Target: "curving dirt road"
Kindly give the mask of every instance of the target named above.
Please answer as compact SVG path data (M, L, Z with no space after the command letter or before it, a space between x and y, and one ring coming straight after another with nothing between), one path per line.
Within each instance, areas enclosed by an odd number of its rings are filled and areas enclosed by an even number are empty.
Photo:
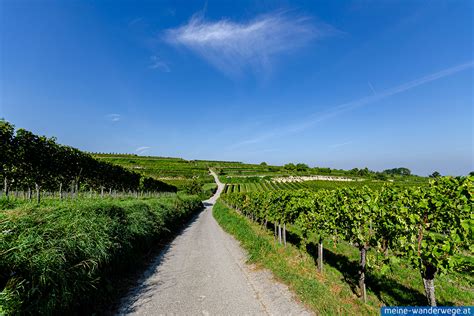
M145 315L311 315L301 304L296 302L287 287L273 280L270 272L263 270L256 270L245 263L246 255L236 240L223 231L212 216L212 207L225 187L212 172L218 187L216 194L204 203L205 208L179 236L160 254L139 283L123 301L118 313L120 315L130 314Z

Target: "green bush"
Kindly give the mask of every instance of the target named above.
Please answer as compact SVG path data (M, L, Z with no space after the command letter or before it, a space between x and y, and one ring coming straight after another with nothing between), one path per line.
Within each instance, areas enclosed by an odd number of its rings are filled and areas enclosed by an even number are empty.
M185 185L184 190L187 194L194 195L200 195L202 192L203 191L202 184L197 178L193 178L192 181L189 182Z

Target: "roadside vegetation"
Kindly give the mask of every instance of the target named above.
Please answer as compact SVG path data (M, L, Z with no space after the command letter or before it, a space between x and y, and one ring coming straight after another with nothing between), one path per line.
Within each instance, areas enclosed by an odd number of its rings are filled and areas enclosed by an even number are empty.
M0 199L0 314L31 314L90 313L102 303L113 298L116 291L116 282L125 271L136 269L135 265L145 255L158 244L162 244L185 222L202 207L199 197L169 194L158 198L131 198L115 199L107 198L64 200L46 200L40 203L9 199Z
M315 266L314 259L305 251L300 250L296 245L289 244L285 247L277 242L271 232L263 228L258 224L251 221L227 206L220 199L214 207L213 212L214 217L224 230L234 236L248 253L248 262L255 264L259 267L268 269L272 272L276 279L288 285L301 301L317 314L326 315L378 315L378 309L373 308L369 305L365 305L358 300L349 287L343 283L343 275L336 270L328 276L324 277L318 274Z
M390 255L379 254L377 246L368 248L366 253L367 263L364 270L364 279L366 304L360 287L361 261L360 245L366 244L343 238L334 239L330 234L320 235L332 227L330 220L325 227L320 226L325 222L317 221L316 205L306 204L302 201L309 192L305 194L287 193L288 199L280 199L280 203L265 204L264 200L256 201L254 197L263 193L245 193L226 195L214 207L214 216L222 227L237 238L248 252L250 262L271 270L277 279L287 284L305 304L318 314L333 315L379 314L381 306L427 305L426 288L421 280L427 273L419 273L423 266L417 265L422 262L436 262L436 300L439 305L470 305L474 299L473 290L474 280L471 273L474 263L471 256L472 252L465 242L443 242L454 247L450 250L438 248L443 239L436 238L437 233L425 231L425 236L422 247L423 261L411 260L417 256L416 252L408 256L400 249L390 249ZM283 237L283 218L297 208L312 216L302 216L300 220L285 224L286 232ZM282 211L274 214L280 218L265 218L266 210L258 205L271 207L276 205ZM464 219L463 223L471 223L466 229L468 241L472 245L472 220ZM337 217L335 226L339 232L345 227L341 218ZM324 255L320 255L321 239L324 243ZM363 231L354 230L358 236L364 236ZM237 209L230 208L232 203ZM243 202L235 202L236 198Z
M298 244L303 250L311 242L317 241L317 263L319 272L323 273L324 245L342 242L350 244L359 254L359 263L352 267L358 272L357 283L357 291L363 301L367 301L367 281L370 268L387 272L390 266L404 261L418 271L419 283L423 285L427 304L433 306L437 304L435 292L435 281L441 276L461 276L474 268L472 257L474 229L473 207L474 203L473 188L474 177L438 178L427 187L402 189L392 186L385 186L379 190L372 190L367 187L355 189L346 188L313 192L301 190L293 191L271 191L223 194L222 199L231 206L252 220L267 228L271 222L279 243L286 245L288 239L298 240ZM444 302L468 303L474 298L468 289L465 294L460 291L454 296L442 297ZM293 228L297 233L295 237L288 234L289 228ZM472 284L472 278L467 278L465 284Z
M112 301L126 272L135 271L146 255L167 241L194 214L202 209L201 196L210 192L204 192L198 184L198 192L178 192L176 187L150 176L108 162L96 160L91 155L71 147L58 144L55 139L36 135L23 129L15 130L14 125L0 119L0 179L2 186L0 193L0 314L86 314L96 312L100 305Z

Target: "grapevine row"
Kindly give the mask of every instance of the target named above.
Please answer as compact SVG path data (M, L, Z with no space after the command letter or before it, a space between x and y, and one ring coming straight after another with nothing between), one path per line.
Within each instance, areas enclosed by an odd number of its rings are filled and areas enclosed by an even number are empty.
M41 191L58 192L61 198L63 191L68 189L76 193L82 189L100 191L102 195L104 190L109 191L159 192L164 191L170 192L177 191L175 187L149 177L144 176L116 165L94 159L91 155L74 148L58 144L54 138L48 138L44 136L38 136L24 129L15 130L12 124L0 119L0 179L3 184L3 192L8 196L9 189L22 190L31 194L31 190L35 188L38 200Z
M384 263L403 257L420 272L424 285L428 303L434 306L436 302L434 288L434 275L447 273L456 269L463 263L460 253L473 251L474 227L474 177L445 177L434 180L426 187L398 188L389 184L376 191L367 187L312 191L303 190L291 191L254 191L242 193L227 193L222 196L224 202L250 218L267 226L267 222L273 222L279 241L286 243L286 224L297 226L302 233L303 242L308 243L311 236L317 236L318 248L318 270L323 272L323 242L329 240L344 240L357 247L360 253L359 278L359 287L364 301L366 300L365 279L367 263ZM368 249L374 250L368 258Z
M325 189L338 189L346 187L360 188L367 185L374 189L382 188L381 187L388 182L376 181L359 181L349 182L327 181L320 180L297 182L275 182L266 180L262 180L258 182L244 183L230 183L226 185L225 193L234 192L263 191L274 190L293 190L306 189L314 191ZM398 181L397 186L427 185L427 183L399 182Z

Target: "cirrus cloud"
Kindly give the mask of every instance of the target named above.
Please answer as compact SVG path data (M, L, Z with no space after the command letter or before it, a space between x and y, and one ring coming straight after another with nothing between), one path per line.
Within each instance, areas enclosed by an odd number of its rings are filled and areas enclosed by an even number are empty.
M138 147L135 151L136 153L140 155L145 153L151 149L151 147L145 146L141 146L143 147Z
M195 14L186 24L176 28L165 30L164 40L173 45L185 47L196 53L222 72L232 75L237 75L248 69L255 71L267 70L271 65L272 59L277 55L295 50L312 40L327 36L336 32L334 28L321 24L317 27L310 18L291 15L287 12L279 12L261 15L247 22L235 22L224 19L213 22L205 20L202 14Z
M158 57L159 56L154 55L149 59L151 59L151 63L149 67L151 69L161 70L161 71L165 72L169 72L171 71L169 65Z
M301 132L310 128L321 122L338 116L346 112L354 110L361 107L367 106L371 104L426 84L458 73L467 70L474 68L474 61L472 60L467 62L438 71L424 76L381 91L377 93L373 90L374 94L347 102L330 108L323 112L319 112L307 115L306 118L295 123L286 125L280 125L278 129L266 131L249 139L241 141L229 146L230 150L245 146L257 144L272 138L280 137Z
M117 122L121 120L121 116L120 114L112 113L113 114L108 114L105 116L107 120L111 121L112 122Z

